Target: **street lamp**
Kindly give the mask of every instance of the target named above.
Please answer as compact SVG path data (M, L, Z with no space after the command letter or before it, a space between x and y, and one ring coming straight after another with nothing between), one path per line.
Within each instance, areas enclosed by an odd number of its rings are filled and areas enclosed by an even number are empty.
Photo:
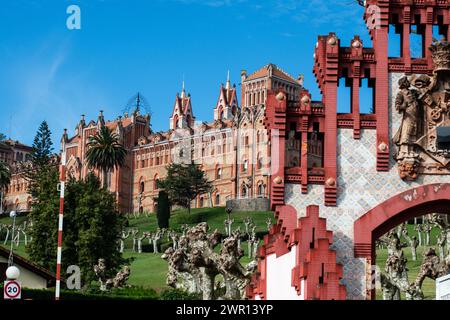
M15 227L16 217L16 210L15 212L14 210L10 212L10 217L13 218L13 222L11 239L10 252L8 260L8 267L11 267L13 263L13 243Z

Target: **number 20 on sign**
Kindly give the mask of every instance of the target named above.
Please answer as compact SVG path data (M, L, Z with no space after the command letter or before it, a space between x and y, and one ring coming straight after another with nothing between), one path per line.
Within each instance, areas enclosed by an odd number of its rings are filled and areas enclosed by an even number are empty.
M12 300L15 299L21 299L21 287L19 282L15 281L5 281L4 284L4 299Z

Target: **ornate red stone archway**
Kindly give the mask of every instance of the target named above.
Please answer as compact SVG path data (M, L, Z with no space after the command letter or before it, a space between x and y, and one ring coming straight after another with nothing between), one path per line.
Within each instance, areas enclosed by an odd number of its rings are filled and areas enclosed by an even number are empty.
M384 234L398 225L415 217L422 216L431 213L439 213L450 214L450 183L424 185L396 195L395 196L380 204L355 221L354 226L354 251L355 257L364 258L368 259L368 263L375 261L375 241ZM373 299L375 298L375 290L369 290L366 297Z

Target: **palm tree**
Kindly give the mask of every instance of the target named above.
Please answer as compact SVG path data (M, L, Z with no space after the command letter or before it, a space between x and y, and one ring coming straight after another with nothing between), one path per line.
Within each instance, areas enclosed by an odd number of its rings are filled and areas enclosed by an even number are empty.
M0 191L1 195L0 200L2 203L0 203L0 214L2 213L3 209L2 202L3 204L3 190L10 184L11 174L8 166L2 161L0 161Z
M106 190L107 187L107 176L108 172L116 168L122 167L124 165L127 151L121 143L117 134L111 132L111 130L107 127L103 125L98 133L90 138L86 155L86 159L89 167L94 168L102 172L103 176L103 185Z

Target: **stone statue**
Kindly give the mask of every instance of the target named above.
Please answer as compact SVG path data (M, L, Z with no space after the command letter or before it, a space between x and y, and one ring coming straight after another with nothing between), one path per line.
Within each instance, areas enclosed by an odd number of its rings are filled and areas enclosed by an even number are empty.
M407 180L415 180L419 174L450 175L450 163L449 150L441 150L437 144L437 127L450 126L450 45L447 40L434 41L429 49L433 60L434 68L432 77L425 75L415 75L409 78L404 77L399 80L399 91L396 98L395 107L403 116L402 121L397 133L392 141L399 147L396 157L401 178ZM414 89L410 88L412 83Z
M416 149L414 144L418 138L418 133L420 125L419 106L417 99L417 91L410 88L411 86L410 82L407 77L402 77L399 81L399 90L395 102L395 109L402 114L402 119L400 127L392 140L398 147L398 151L396 158L399 166L400 178L407 180L414 180L417 178L419 162L418 161L418 155L415 151Z
M414 150L415 150L413 145L417 138L418 128L418 118L419 116L418 111L417 92L410 89L411 85L407 77L404 77L399 80L399 92L397 95L395 102L395 109L403 115L401 125L394 138L394 143L400 147L397 156L397 160L414 155Z

